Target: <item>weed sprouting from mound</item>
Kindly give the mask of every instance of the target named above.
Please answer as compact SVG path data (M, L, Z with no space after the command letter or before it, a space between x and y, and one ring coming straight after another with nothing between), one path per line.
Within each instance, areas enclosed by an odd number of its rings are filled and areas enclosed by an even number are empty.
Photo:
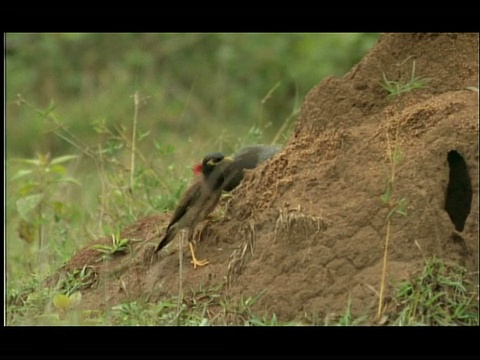
M478 308L478 292L473 291L471 284L467 279L469 274L466 269L457 265L450 265L436 258L427 260L421 273L406 281L400 283L397 287L395 298L396 306L396 319L391 322L396 325L479 325Z
M383 83L381 83L382 87L388 92L388 97L393 97L398 96L404 93L410 92L414 90L423 88L432 80L429 78L415 76L415 61L413 61L412 70L411 76L408 81L404 82L398 81L388 80L384 72L383 75Z

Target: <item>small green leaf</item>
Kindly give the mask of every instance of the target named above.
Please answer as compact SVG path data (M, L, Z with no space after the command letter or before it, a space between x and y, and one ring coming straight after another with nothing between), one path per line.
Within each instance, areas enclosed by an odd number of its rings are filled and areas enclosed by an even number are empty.
M65 155L56 158L51 161L51 165L53 165L61 163L72 160L78 158L78 156L76 155Z
M170 154L174 152L175 148L173 145L167 145L165 149L165 153L164 151L165 154Z
M14 181L19 179L25 176L32 174L32 170L19 170L10 180L10 181Z
M398 147L395 147L395 148L392 155L392 160L394 164L398 164L401 159L402 159L403 155L401 151Z
M72 302L70 298L66 295L62 294L56 294L53 299L53 304L56 309L61 311L65 311L66 310L71 306Z
M57 174L64 175L66 172L66 170L64 166L60 165L57 164L50 167L50 171Z
M49 182L49 184L56 183L71 183L80 186L82 186L75 178L71 177L61 177L63 178L55 179Z
M117 243L117 246L116 246L118 250L121 250L125 248L129 243L129 239L122 239L121 241Z
M48 116L56 107L56 103L52 100L51 101L48 108L47 109L43 111L41 110L37 110L38 115L43 118Z
M388 222L391 216L395 213L397 209L396 208L392 208L394 209L391 209L387 215L386 220L386 222Z
M156 141L154 141L154 145L161 155L166 155L170 154L174 152L175 148L173 145L168 145L164 146L160 143Z
M91 246L91 249L93 249L103 253L105 253L107 254L112 252L112 247L107 245L98 244L96 245Z
M40 204L44 197L44 194L35 194L33 195L28 196L18 199L16 203L17 209L17 210L22 218L27 221L29 221L31 216L31 212L36 209L39 204Z
M396 212L401 215L406 216L407 216L406 208L408 203L407 199L406 198L402 198L398 203L397 207L397 211Z
M408 216L407 215L406 211L403 211L399 209L398 208L396 212L400 215L404 216Z
M106 131L106 119L104 118L100 118L95 120L90 124L92 124L94 131L96 131L98 133L105 133Z
M138 141L141 141L142 140L150 134L151 132L152 131L148 130L145 132L141 132L141 130L136 131L138 132Z
M32 165L39 166L43 163L39 160L37 159L15 159L16 162Z
M20 197L24 197L28 195L34 190L36 191L39 186L39 184L38 183L34 183L32 184L28 184L24 186L20 187L20 188L18 191L18 193Z
M35 236L37 229L37 227L33 224L28 222L23 219L21 219L17 228L17 232L20 238L24 240L28 243L32 243L34 242L36 237Z
M82 297L80 292L78 291L69 296L70 302L71 302L70 307L74 307L78 306L81 302Z
M383 203L388 204L390 202L391 196L391 192L392 192L391 188L390 183L388 183L384 194L380 196Z
M84 277L89 274L87 274L87 269L90 267L86 265L81 269L80 273L80 277Z
M50 163L50 153L43 154L38 152L37 155L38 159L40 162L40 166L45 167Z
M121 240L119 245L124 246L122 245L127 245L129 243L129 239L123 239Z
M68 210L68 209L64 203L58 201L54 201L50 203L56 216L60 218L63 218L66 214Z

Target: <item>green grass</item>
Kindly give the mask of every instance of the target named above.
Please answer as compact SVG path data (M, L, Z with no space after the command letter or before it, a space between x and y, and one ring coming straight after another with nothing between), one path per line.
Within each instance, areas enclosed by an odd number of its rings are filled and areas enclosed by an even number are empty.
M13 291L8 294L7 321L9 325L112 325L121 325L148 326L153 325L180 326L233 325L256 326L290 325L293 323L280 323L275 314L267 317L257 317L251 308L262 294L252 297L236 299L228 299L219 295L219 288L191 290L181 298L174 296L156 303L144 299L118 304L105 311L80 310L76 308L78 304L72 304L75 300L71 300L80 292L72 292L75 287L70 287L70 291L50 289L39 290L38 283L26 287L19 293ZM76 302L81 302L81 296Z
M7 295L7 325L142 325L208 326L217 325L268 326L323 325L353 326L374 324L376 320L360 314L354 315L351 310L352 301L349 297L344 313L328 319L318 319L313 315L297 321L289 322L280 321L276 313L265 313L260 317L253 308L266 291L250 296L230 298L221 294L221 287L188 289L181 298L174 296L162 299L155 303L148 296L116 305L104 311L92 310L80 310L77 305L82 301L78 290L83 286L87 285L91 279L87 268L72 274L68 274L53 288L42 287L40 277L34 277L22 287L9 287ZM428 259L421 273L397 284L391 302L396 305L394 311L390 311L386 317L385 324L398 326L409 325L479 325L478 312L478 292L469 281L470 276L465 269L457 265L448 265L438 259Z
M438 259L433 258L427 261L422 273L398 285L395 301L397 305L397 318L392 323L396 325L479 325L478 306L478 286L476 291L468 280L466 268L456 265L448 265Z
M391 97L398 96L404 93L423 88L431 81L431 79L422 77L415 76L415 61L413 61L412 68L411 76L406 82L398 81L388 80L384 72L383 77L383 83L381 83L382 87L388 92L388 96Z
M352 326L361 325L365 321L367 317L363 316L356 318L355 319L351 312L351 307L352 303L351 301L351 297L349 296L347 307L347 308L344 314L339 317L338 321L338 325L341 326Z
M130 243L130 239L121 238L120 233L120 228L118 225L115 233L111 235L112 241L112 245L99 244L93 245L91 248L103 254L100 260L104 261L111 259L115 254L120 253L126 253L129 248Z

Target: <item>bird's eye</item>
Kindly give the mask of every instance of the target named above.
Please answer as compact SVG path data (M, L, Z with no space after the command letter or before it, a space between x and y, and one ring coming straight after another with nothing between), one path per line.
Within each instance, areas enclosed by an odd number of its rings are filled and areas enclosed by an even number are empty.
M211 153L213 154L206 155L204 159L204 164L211 166L215 165L219 163L224 159L224 155L220 153Z

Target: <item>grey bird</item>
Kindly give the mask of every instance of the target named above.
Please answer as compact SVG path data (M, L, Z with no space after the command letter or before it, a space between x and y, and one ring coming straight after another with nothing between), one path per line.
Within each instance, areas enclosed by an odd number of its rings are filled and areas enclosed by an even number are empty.
M234 153L232 157L233 161L229 162L224 171L225 183L222 189L227 192L231 191L239 185L243 179L244 175L244 170L256 168L258 165L272 157L280 151L281 147L272 145L254 145L245 147Z

